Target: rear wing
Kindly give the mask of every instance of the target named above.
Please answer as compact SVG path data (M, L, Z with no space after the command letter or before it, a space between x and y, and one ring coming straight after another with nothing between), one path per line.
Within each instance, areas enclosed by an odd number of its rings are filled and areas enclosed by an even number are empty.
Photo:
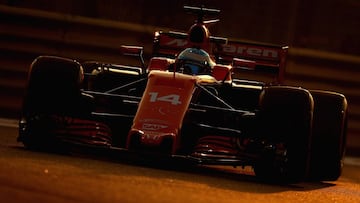
M284 80L285 66L288 50L288 46L283 46L253 42L249 42L234 40L228 40L227 38L217 37L211 37L210 38L212 53L210 53L218 64L232 64L235 72L244 72L269 75L274 75L276 81L271 82L282 83ZM186 33L176 32L156 32L153 47L153 56L163 56L173 58L184 49L189 47L188 36Z
M153 56L163 56L171 58L175 58L178 53L179 53L186 48L187 48L191 45L190 44L188 40L188 35L187 33L177 32L167 32L157 31L159 32L155 32L155 35L153 47ZM214 46L222 45L227 43L227 38L217 37L210 36L210 43Z

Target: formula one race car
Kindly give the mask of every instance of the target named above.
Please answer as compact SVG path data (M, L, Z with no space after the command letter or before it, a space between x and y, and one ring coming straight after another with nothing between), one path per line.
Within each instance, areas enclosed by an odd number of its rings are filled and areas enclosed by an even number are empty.
M185 10L197 15L197 20L187 33L156 31L153 46L153 53L146 66L142 57L143 47L131 46L122 46L123 53L140 57L142 65L138 67L97 62L86 62L80 63L72 59L53 56L40 56L34 60L30 67L27 90L24 99L18 140L30 149L49 149L82 146L122 151L133 154L139 154L143 157L157 157L180 158L196 164L209 165L252 166L257 177L267 180L292 182L311 180L337 180L341 174L342 164L345 148L347 113L347 100L342 94L320 90L307 90L303 88L283 85L283 80L287 47L249 42L233 41L225 38L210 36L207 25L215 20L206 21L204 17L212 17L218 14L220 10L185 6Z

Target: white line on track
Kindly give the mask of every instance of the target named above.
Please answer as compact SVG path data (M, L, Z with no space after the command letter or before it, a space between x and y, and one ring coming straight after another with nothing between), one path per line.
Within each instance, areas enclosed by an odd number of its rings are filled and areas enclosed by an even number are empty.
M18 128L18 120L14 119L2 118L0 118L0 126L7 127L11 127Z

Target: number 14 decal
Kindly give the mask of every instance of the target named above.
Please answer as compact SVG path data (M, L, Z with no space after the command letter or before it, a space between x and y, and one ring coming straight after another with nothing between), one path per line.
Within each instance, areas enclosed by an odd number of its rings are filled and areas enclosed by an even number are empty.
M150 102L154 102L158 101L169 102L173 105L177 105L181 104L180 97L180 95L175 94L171 94L163 96L159 96L158 93L159 92L151 92L149 93L150 97Z

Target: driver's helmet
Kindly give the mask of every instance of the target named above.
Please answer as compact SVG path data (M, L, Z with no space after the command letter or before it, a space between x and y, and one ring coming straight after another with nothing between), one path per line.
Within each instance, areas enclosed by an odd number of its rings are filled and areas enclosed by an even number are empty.
M210 74L211 72L212 67L214 63L211 59L208 53L202 49L194 48L187 48L179 54L176 60L175 65L176 71L181 72L187 74L193 75Z

